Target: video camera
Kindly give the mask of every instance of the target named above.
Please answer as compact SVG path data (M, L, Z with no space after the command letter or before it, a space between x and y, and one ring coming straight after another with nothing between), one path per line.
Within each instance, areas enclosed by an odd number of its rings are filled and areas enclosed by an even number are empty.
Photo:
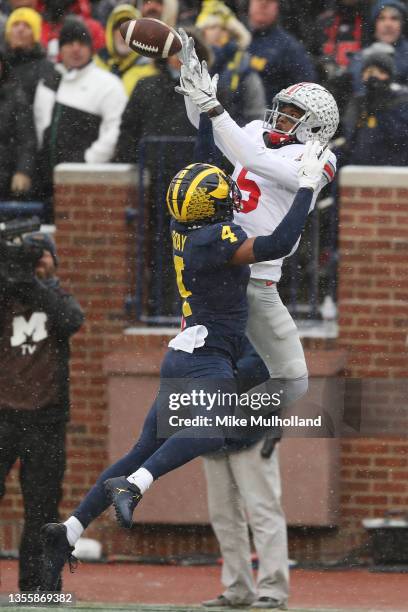
M24 241L24 235L39 230L41 226L39 218L35 216L27 219L13 219L9 221L0 222L0 277L10 282L26 282L32 279L34 274L35 268L37 263L42 256L43 250L42 246L29 243Z

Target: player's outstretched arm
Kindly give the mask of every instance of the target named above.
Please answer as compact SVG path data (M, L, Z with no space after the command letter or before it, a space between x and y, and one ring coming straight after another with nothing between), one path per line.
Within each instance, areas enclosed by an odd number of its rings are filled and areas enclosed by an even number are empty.
M218 74L211 78L205 60L200 64L194 48L194 42L183 29L179 29L182 42L182 49L179 56L182 62L180 81L180 86L175 88L177 92L185 96L187 114L191 123L197 128L199 124L199 114L205 112L212 119L215 144L233 165L238 162L245 168L267 179L275 180L292 191L296 191L298 184L298 164L287 158L283 161L273 150L266 148L262 143L255 143L248 135L231 117L220 104L217 98L217 90Z
M216 74L211 78L209 74L206 62L200 63L195 51L193 39L180 27L179 31L182 42L182 48L179 54L179 58L182 62L180 80L180 85L175 88L176 92L182 94L185 100L186 110L189 120L198 130L200 119L200 113L207 112L211 117L213 113L218 113L220 108L222 112L224 110L217 100L217 93L218 75ZM233 150L229 147L228 142L220 142L215 135L214 139L216 145L220 150L229 160L234 165L238 159ZM242 129L237 126L237 129Z
M329 149L323 151L319 142L309 141L305 147L299 171L299 188L290 209L284 218L271 235L267 236L260 236L246 240L237 250L231 260L230 264L239 265L278 259L289 254L299 238L306 222L314 192L318 187L321 180L324 168L331 153Z

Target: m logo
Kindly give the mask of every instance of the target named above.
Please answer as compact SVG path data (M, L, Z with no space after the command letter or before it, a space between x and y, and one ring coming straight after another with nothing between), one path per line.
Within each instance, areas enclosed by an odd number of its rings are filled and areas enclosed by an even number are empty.
M47 315L42 312L34 312L28 321L26 320L24 316L14 316L12 325L13 329L13 333L10 341L12 347L24 345L28 342L35 343L45 339L48 335L46 328ZM35 351L28 351L31 353Z

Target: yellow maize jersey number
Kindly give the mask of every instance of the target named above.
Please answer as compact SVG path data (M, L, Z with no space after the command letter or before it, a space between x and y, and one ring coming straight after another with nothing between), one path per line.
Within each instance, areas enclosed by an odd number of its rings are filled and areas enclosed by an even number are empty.
M191 308L186 299L193 293L191 291L187 290L183 282L182 273L184 269L184 262L182 257L175 255L174 258L174 264L176 272L176 279L179 292L182 299L184 300L182 306L182 313L184 317L189 317L192 313Z
M229 239L231 243L235 243L238 239L231 229L230 226L223 226L222 228L222 232L221 236L222 240L226 240Z

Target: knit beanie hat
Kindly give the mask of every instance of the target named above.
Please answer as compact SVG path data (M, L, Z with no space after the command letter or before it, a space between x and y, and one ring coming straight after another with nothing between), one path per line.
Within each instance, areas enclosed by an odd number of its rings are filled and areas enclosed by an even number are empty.
M25 22L30 26L33 33L34 42L38 43L41 37L42 19L39 13L33 9L28 7L22 7L13 11L9 16L6 23L6 40L7 40L11 29L14 24L18 22Z
M32 245L39 246L44 250L49 252L52 256L55 266L57 267L59 262L55 243L53 239L50 235L43 232L35 232L24 237L24 242Z
M68 44L78 41L92 48L93 44L90 32L84 22L80 18L69 16L65 20L60 32L59 43L60 49L63 45Z
M366 48L362 53L362 71L371 66L376 66L394 78L395 74L395 66L394 55L395 51L392 45L377 42Z
M372 22L376 21L382 11L386 8L390 8L394 9L400 13L400 19L403 20L407 17L407 8L403 1L397 0L378 0L374 5L372 9L371 16Z

